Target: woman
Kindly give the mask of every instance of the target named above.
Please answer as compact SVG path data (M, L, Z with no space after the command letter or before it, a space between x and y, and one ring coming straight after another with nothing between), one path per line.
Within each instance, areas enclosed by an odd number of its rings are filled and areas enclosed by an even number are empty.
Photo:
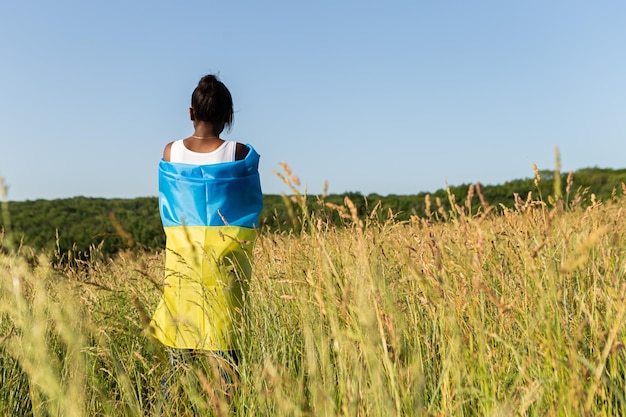
M193 93L189 112L194 128L193 135L166 145L159 169L159 194L160 213L166 237L165 272L163 297L154 314L152 321L153 335L170 349L176 363L189 354L211 352L228 359L236 366L238 345L237 335L242 319L243 301L251 271L251 258L259 214L262 208L262 194L258 170L259 156L251 146L221 139L220 134L233 123L233 106L231 94L223 83L214 75L207 75L201 79Z

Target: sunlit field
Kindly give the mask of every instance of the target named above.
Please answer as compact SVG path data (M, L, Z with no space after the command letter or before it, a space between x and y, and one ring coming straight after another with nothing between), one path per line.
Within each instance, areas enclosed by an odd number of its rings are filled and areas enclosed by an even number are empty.
M570 183L565 195L520 197L515 209L497 210L484 201L479 209L471 209L482 196L471 189L467 201L456 201L451 211L433 202L429 216L404 222L392 220L379 221L380 209L371 206L366 218L359 218L351 201L326 209L343 218L344 227L332 226L328 219L301 214L306 197L295 190L291 199L297 233L260 233L255 249L254 270L247 299L246 323L242 329L239 375L227 388L213 366L192 365L174 372L164 348L150 338L147 325L161 293L163 254L127 252L106 260L96 248L84 259L40 254L3 235L0 270L0 415L11 416L230 416L626 416L626 372L624 315L626 310L626 224L622 189L609 201L599 202L592 196L570 195ZM163 381L170 377L171 391L163 390ZM284 181L294 186L288 172Z

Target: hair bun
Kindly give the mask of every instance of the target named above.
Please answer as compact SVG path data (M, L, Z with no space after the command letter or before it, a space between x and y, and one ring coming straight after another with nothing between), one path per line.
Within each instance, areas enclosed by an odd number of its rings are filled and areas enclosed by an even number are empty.
M208 75L203 76L200 80L198 84L199 87L205 87L203 88L209 87L215 85L215 83L219 82L218 78L216 76L212 74L208 74Z

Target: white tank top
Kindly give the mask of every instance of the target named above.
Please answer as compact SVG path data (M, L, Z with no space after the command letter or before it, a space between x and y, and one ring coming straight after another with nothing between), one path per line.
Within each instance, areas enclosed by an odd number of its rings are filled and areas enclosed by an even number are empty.
M216 149L213 151L206 153L195 152L188 149L184 146L183 140L179 140L172 143L170 154L170 162L200 165L214 164L235 161L236 157L236 148L237 142L233 141L226 141Z

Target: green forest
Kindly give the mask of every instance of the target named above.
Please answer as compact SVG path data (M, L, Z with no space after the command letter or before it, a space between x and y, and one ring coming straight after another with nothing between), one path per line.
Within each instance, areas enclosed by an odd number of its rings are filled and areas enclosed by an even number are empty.
M384 222L391 216L398 221L409 221L412 216L427 217L435 221L448 221L454 210L469 211L473 214L488 211L496 213L528 200L530 192L533 200L539 199L547 204L562 204L565 208L574 203L578 205L607 200L622 192L626 178L626 169L587 168L570 173L557 173L550 171L537 171L535 178L509 181L499 185L462 184L433 192L413 195L364 195L358 192L326 195L308 195L306 207L294 205L290 195L264 195L264 208L259 220L260 230L296 231L300 228L301 210L308 210L339 224L343 221L336 207L345 205L346 197L353 203L359 216L376 216ZM146 197L131 199L111 199L77 197L65 199L5 202L2 219L2 238L9 233L18 245L44 251L57 258L87 258L94 251L103 256L110 256L122 250L137 250L158 251L164 247L165 241L160 222L157 197Z

